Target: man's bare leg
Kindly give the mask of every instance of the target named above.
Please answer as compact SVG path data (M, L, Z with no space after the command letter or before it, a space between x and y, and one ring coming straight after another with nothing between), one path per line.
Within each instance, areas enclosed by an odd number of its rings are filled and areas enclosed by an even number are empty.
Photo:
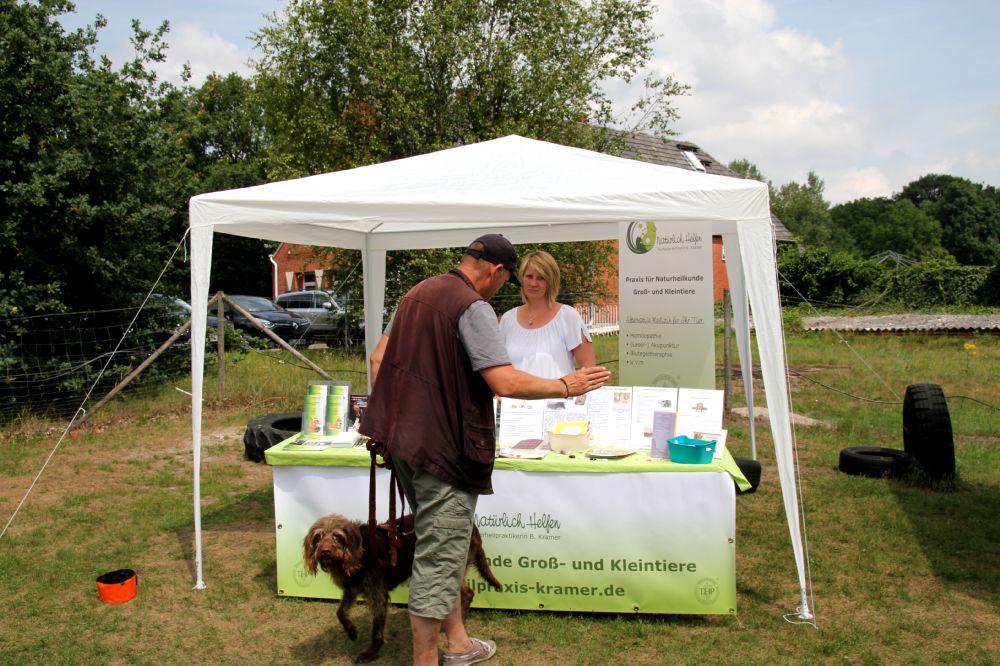
M413 666L437 666L439 661L438 648L438 640L442 627L443 622L437 619L424 617L410 614L410 620L412 636L413 660Z

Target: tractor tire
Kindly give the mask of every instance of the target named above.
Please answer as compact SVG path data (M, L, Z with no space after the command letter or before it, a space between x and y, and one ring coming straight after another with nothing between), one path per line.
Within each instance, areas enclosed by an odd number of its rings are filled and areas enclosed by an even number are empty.
M254 462L264 462L264 451L276 444L301 432L301 424L302 412L292 412L290 413L277 413L261 416L249 421L244 435L245 457Z
M840 471L849 474L881 478L886 477L898 478L906 475L912 467L914 460L909 453L898 449L871 447L850 447L841 450L838 467Z
M954 478L955 474L955 453L952 427L947 403L941 387L935 384L918 384L907 386L903 404L903 441L905 451L912 455L930 479L937 481Z

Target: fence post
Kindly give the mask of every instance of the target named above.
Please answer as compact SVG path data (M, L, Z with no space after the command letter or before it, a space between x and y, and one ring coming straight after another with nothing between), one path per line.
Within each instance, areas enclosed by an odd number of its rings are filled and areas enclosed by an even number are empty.
M314 363L269 329L265 328L255 317L237 303L233 301L227 296L220 294L223 300L227 303L237 312L245 317L259 330L269 337L282 348L289 352L296 358L304 363L326 380L333 380L333 377L326 371Z
M155 360L180 337L190 328L191 322L190 318L182 325L163 343L138 366L123 379L106 395L100 400L78 420L77 425L81 424L94 413L98 410L117 394Z

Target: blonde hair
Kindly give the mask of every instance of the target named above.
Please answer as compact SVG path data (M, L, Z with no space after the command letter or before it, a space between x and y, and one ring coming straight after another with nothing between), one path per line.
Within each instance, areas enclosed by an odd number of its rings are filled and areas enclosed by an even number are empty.
M523 285L525 273L530 266L546 280L546 299L549 306L554 304L559 293L560 281L560 270L558 264L552 255L544 251L533 251L525 255L520 264L518 276ZM521 292L522 302L527 302L522 285Z

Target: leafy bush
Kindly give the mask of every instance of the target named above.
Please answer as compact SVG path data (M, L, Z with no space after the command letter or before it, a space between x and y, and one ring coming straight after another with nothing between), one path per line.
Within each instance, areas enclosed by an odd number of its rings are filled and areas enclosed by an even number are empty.
M830 304L851 304L860 303L873 293L884 270L880 265L873 261L858 259L845 252L832 252L823 248L811 248L803 251L790 247L779 251L777 263L781 281L780 289L783 305L795 304L803 301Z
M937 255L910 266L900 266L886 273L882 282L886 291L886 299L898 303L907 308L917 309L938 306L958 306L987 305L984 286L990 274L990 268L979 266L961 266L950 256Z

